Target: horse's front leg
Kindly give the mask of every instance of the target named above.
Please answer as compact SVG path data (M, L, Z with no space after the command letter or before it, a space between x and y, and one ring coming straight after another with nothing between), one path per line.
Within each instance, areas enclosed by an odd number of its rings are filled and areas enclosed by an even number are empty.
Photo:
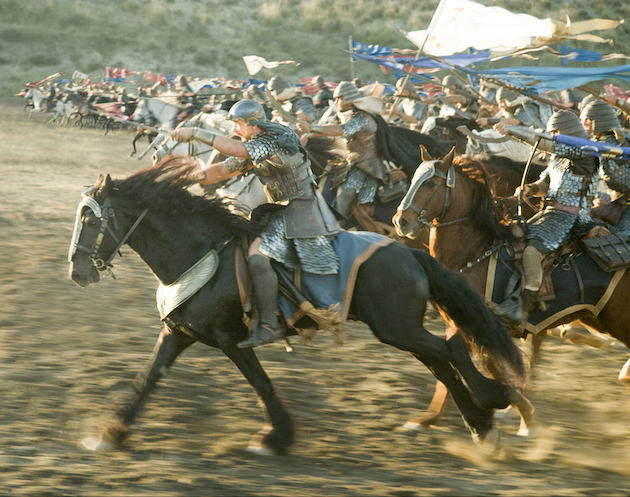
M221 349L233 361L255 390L264 404L268 414L272 429L268 431L263 432L250 443L248 450L255 453L264 454L284 454L288 448L294 443L294 428L292 420L277 395L270 380L252 349L241 349L231 345L227 345Z
M129 427L135 420L141 408L161 377L166 373L167 368L171 366L180 353L196 341L179 330L171 330L164 325L153 350L150 362L145 371L137 376L133 384L133 393L127 403L117 410L115 419L105 427L98 439L89 438L83 439L83 445L92 450L106 450L118 447L128 435Z

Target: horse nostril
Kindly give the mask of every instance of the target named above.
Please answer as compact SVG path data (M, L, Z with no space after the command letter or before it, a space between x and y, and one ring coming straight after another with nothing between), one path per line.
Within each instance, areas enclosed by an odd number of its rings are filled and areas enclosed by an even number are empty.
M401 228L402 228L406 227L407 223L406 219L401 217L401 218L398 219L398 223Z

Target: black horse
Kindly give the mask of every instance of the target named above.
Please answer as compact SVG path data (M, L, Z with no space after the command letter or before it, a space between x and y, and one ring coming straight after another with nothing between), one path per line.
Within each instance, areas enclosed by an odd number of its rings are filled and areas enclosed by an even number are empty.
M79 206L70 256L72 279L82 287L99 280L99 271L108 268L113 257L125 243L137 252L164 285L173 282L211 249L217 249L219 264L216 273L195 295L171 313L159 337L147 369L136 381L131 398L116 411L116 419L105 428L94 448L118 445L124 440L140 409L159 379L180 353L196 341L221 349L236 365L256 391L266 408L272 428L262 439L260 449L282 454L294 441L294 424L275 392L253 349L240 349L235 345L247 336L235 270L235 247L243 236L255 236L260 231L258 225L231 213L217 200L194 195L187 190L196 166L184 159L170 157L164 159L154 167L134 174L123 180L112 180L109 175L101 178L84 196ZM506 331L497 323L479 296L458 276L453 275L427 254L394 242L379 249L359 267L349 315L367 324L380 341L410 352L447 386L474 438L484 440L492 428L493 409L507 407L517 389L480 375L464 347L431 334L422 326L427 300L434 299L456 321L470 341L481 347L500 364L514 372L515 381L519 381L523 373L522 360Z

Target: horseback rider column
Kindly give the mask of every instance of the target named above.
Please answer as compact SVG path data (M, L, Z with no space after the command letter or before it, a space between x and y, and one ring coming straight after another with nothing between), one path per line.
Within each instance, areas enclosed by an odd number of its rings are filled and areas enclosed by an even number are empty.
M387 175L387 169L379 153L377 145L377 135L378 125L376 119L367 111L361 110L363 97L355 85L348 81L342 81L335 89L333 94L338 111L337 118L342 124L317 125L306 123L299 123L298 128L305 133L309 132L331 136L339 136L345 139L347 158L350 168L344 180L337 188L336 203L336 211L346 219L350 219L353 206L355 202L359 204L373 204L379 184L385 180Z
M256 174L262 183L269 202L284 207L271 212L263 233L252 241L249 249L248 260L259 316L257 324L250 337L237 345L242 348L252 347L276 341L284 336L278 317L278 282L270 258L292 269L300 267L304 271L322 275L338 273L339 259L331 243L334 236L341 231L333 214L317 190L314 178L307 155L296 134L285 125L267 121L263 107L256 101L245 99L233 104L227 117L235 123L234 131L243 141L221 136L199 128L184 127L173 131L172 137L178 141L200 140L228 157L225 161L202 166L199 176L199 184L213 184L250 171Z
M607 103L600 100L592 100L582 108L580 118L590 139L616 146L629 146L615 110ZM625 235L630 235L630 210L627 205L630 200L630 163L606 157L600 155L600 176L607 188L625 197L626 205L616 226L617 230Z
M503 134L507 133L532 145L539 141L538 149L551 153L547 168L542 172L539 180L517 188L515 195L525 195L545 198L545 208L527 221L527 244L523 253L524 288L523 297L523 308L526 313L531 311L536 301L543 277L542 261L545 257L573 237L588 231L595 223L590 214L591 209L598 185L598 162L596 158L584 155L580 150L557 143L553 138L556 133L586 138L586 133L577 115L569 111L563 110L554 113L548 121L546 129L548 133L537 133L528 129L500 124L496 125L496 130Z

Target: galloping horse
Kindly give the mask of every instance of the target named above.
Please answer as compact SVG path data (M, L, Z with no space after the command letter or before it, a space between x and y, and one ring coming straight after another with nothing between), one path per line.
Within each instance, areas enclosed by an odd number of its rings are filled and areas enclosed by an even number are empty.
M492 259L510 238L507 227L501 224L502 214L495 204L495 198L488 184L487 175L481 163L466 157L459 157L454 160L452 152L441 160L425 161L419 166L409 191L393 219L399 235L414 238L422 227L430 227L429 253L439 260L448 268L459 272L478 293L490 300L490 284L488 274ZM630 289L630 273L618 273L617 285L609 295L604 295L597 305L574 305L572 301L548 318L539 322L535 333L577 320L600 332L608 334L630 347L630 309L627 305L625 296ZM565 281L574 275L565 271L568 275L564 279L554 280L557 302L561 302L564 296L575 292L577 285L574 280ZM436 404L431 406L429 415L422 424L433 424L432 415L439 415L438 398ZM602 273L594 263L589 266L591 271ZM584 291L588 293L589 280L584 280ZM530 314L528 327L532 326L531 321L534 314ZM509 260L501 260L505 264L509 264Z
M263 402L270 419L271 431L264 436L258 449L282 454L294 441L293 422L277 396L253 349L240 349L235 345L249 333L243 322L243 309L235 272L237 249L243 236L257 236L261 230L258 225L228 211L219 200L192 195L185 187L191 184L197 166L183 159L169 157L153 168L138 172L123 180L102 177L83 197L79 205L69 254L71 278L82 287L99 281L99 270L106 270L122 246L127 243L146 263L163 284L170 284L212 250L216 272L200 290L169 314L155 347L149 366L137 381L131 398L116 411L116 420L106 427L91 448L103 448L121 443L156 383L182 351L197 341L220 349L236 364ZM365 322L380 341L410 352L447 386L474 438L485 439L492 430L493 409L507 406L518 393L514 388L481 375L464 349L430 333L422 326L427 299L434 299L460 327L467 338L483 348L498 366L513 372L516 383L522 379L523 367L520 355L504 328L498 324L481 298L460 278L452 274L427 254L371 234L383 242L358 268L348 308L349 317ZM361 235L342 232L342 236L357 237Z

